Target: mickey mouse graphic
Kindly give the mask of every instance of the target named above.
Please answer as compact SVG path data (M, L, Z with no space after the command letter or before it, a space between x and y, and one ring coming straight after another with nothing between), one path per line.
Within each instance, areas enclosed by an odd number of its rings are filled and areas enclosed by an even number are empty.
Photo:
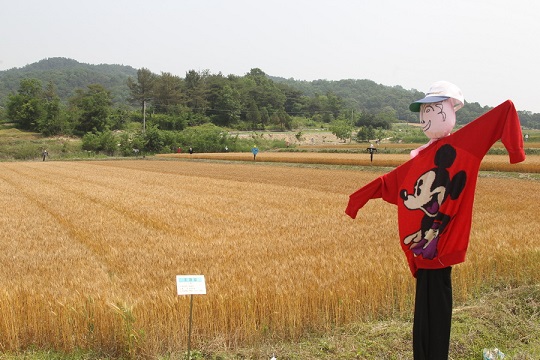
M466 175L465 171L460 171L451 179L447 169L451 167L456 157L456 151L450 144L445 144L437 151L434 159L435 167L424 173L417 179L412 194L403 188L400 192L400 197L403 199L405 207L410 210L420 210L424 212L424 216L422 219L419 230L405 237L403 241L411 250L417 256L422 255L424 259L433 259L437 254L437 246L439 238L452 218L448 215L440 211L441 207L448 197L454 200L458 198L464 188L466 181Z

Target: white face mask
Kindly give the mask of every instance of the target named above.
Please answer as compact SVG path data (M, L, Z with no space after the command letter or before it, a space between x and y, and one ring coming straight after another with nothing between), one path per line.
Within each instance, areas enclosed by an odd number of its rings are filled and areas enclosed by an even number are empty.
M431 139L438 139L450 135L455 125L456 119L453 101L451 98L441 102L433 103L426 103L421 105L420 110L420 121L423 130L427 137Z

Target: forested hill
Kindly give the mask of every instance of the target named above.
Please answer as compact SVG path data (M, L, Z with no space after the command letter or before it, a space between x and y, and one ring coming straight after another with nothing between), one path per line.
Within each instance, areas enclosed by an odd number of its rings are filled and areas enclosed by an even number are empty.
M110 65L106 64L94 65L81 63L75 60L64 58L56 57L41 60L41 61L18 68L0 71L0 105L5 104L9 94L17 92L19 88L21 79L28 78L38 79L45 85L50 82L54 83L58 96L64 101L74 95L76 89L85 89L88 85L95 84L100 84L110 91L115 103L120 103L127 102L129 95L129 90L127 86L127 81L128 77L136 77L138 70L130 66L120 65Z
M415 89L407 90L400 86L385 86L370 80L357 80L351 79L335 81L322 80L305 81L268 76L276 91L261 95L263 99L255 99L256 104L260 100L270 104L284 101L285 111L291 115L296 114L289 105L304 98L302 114L308 109L314 110L323 101L337 100L342 115L348 117L345 112L372 114L389 114L389 117L402 121L417 121L417 115L409 111L408 107L411 102L425 95ZM5 107L9 95L18 92L21 80L30 78L40 80L45 87L50 81L54 85L58 97L64 102L74 95L78 89L86 89L89 84L100 84L111 93L113 102L118 105L122 104L131 105L128 100L131 95L128 85L128 78L137 79L137 69L126 65L112 65L104 64L96 65L84 64L72 59L56 57L45 59L23 67L0 71L0 106ZM498 105L482 106L469 98L465 107L459 111L458 123L462 124L467 123L489 110L491 106ZM221 73L216 77L221 77L219 88L227 84L233 88L248 84L247 73L242 77L231 75L225 78ZM540 128L540 115L525 111L519 111L522 126L533 128ZM210 87L200 95L208 98L203 101L211 101L217 89ZM187 74L173 74L185 84L190 82L182 76ZM212 76L208 72L197 74L191 74L199 77ZM274 102L266 97L275 96ZM184 95L189 94L183 89ZM266 75L261 70L255 69ZM258 96L254 91L253 96Z
M270 77L276 82L285 84L299 90L306 95L311 96L319 94L333 93L339 97L342 98L346 107L372 113L384 112L388 108L394 109L399 120L417 121L418 115L409 111L409 104L417 99L422 98L425 94L415 89L407 90L400 86L386 86L367 79L360 80L350 79L335 81L322 80L306 81L302 81L277 77ZM468 123L498 104L493 104L493 106L481 106L478 102L466 101L466 106L459 110L459 114L456 121L460 124L464 124ZM540 114L535 114L525 111L519 112L521 122L523 126L534 128L540 128Z

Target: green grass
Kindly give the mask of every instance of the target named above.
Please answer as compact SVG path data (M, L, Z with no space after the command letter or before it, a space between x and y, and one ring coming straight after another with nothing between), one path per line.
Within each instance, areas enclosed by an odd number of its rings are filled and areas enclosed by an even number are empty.
M488 294L467 304L456 306L454 310L450 350L450 359L468 360L481 359L483 348L498 348L506 355L506 359L540 359L540 285L496 291ZM274 352L279 359L412 359L412 319L392 319L358 324L347 329L336 330L333 334L310 338L295 344L284 344L268 346L263 349L238 351L230 354L215 354L217 357L205 357L207 359L243 359L262 359Z
M3 124L0 127L0 161L18 161L41 160L42 149L46 149L50 155L50 159L66 159L82 157L87 157L90 155L81 149L81 140L77 138L58 137L46 138L37 133L27 132L19 130L9 125Z

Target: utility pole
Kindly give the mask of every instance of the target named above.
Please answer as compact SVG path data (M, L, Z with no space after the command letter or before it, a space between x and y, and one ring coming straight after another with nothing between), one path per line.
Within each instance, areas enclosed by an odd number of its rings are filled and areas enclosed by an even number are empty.
M354 109L351 109L351 128L354 129ZM353 142L352 141L352 130L349 137L349 143Z
M143 99L143 133L145 133L146 127L146 101L147 100Z

